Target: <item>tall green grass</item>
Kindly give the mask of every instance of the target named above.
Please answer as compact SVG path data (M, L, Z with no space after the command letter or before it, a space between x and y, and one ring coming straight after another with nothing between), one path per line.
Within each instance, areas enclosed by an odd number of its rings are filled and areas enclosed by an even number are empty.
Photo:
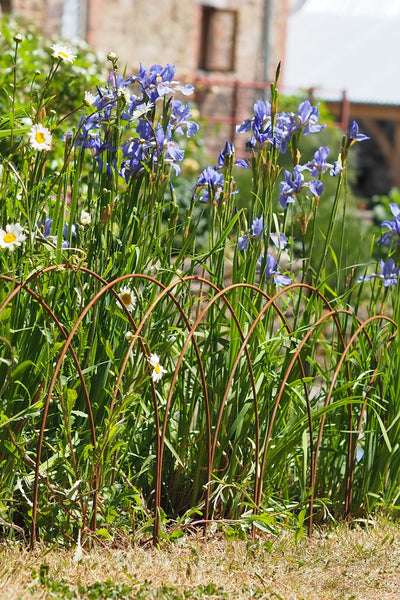
M75 58L68 48L53 46L42 93L18 100L18 52L25 42L17 37L10 58L7 113L1 117L0 135L11 142L1 156L0 203L0 398L0 524L3 534L63 542L109 537L121 531L158 540L161 534L215 519L233 520L243 527L273 530L286 519L310 530L315 519L361 516L375 509L397 507L399 396L398 392L397 269L389 285L386 275L373 275L372 284L356 280L366 268L347 264L349 217L346 207L346 172L352 145L364 139L354 123L336 151L317 146L314 158L302 163L302 138L320 133L318 106L303 101L296 112L280 111L276 80L271 85L270 102L257 101L254 115L238 127L250 139L248 160L236 159L234 146L227 141L215 165L205 168L191 184L190 197L181 203L176 191L185 149L198 129L186 100L193 89L176 81L174 65L151 67L129 76L120 73L116 55L108 55L110 74L107 84L85 95L71 117L60 113L51 86ZM320 230L325 180L337 181L325 230ZM235 173L248 166L253 188L246 198L240 197ZM206 231L206 242L199 243L199 228Z

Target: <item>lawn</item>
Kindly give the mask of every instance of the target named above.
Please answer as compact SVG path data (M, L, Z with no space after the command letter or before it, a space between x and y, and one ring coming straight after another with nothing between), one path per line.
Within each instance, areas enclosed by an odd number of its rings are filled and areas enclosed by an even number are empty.
M216 531L206 541L193 533L159 548L147 547L132 547L129 539L123 539L103 548L96 547L89 551L84 550L83 557L78 563L74 562L74 551L39 546L32 553L19 543L4 543L0 548L0 600L27 600L56 598L99 599L115 598L120 599L214 599L231 598L246 600L251 598L289 600L396 600L400 594L400 526L387 521L377 520L366 525L361 523L354 526L338 525L331 529L317 530L310 540L305 536L296 542L292 531L283 531L276 537L265 535L250 541L228 539Z

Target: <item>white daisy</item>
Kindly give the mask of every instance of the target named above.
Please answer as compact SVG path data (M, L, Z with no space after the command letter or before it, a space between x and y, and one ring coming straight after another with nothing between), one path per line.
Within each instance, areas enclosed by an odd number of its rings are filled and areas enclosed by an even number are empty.
M91 218L92 220L91 214L83 210L81 212L80 221L81 225L85 226L89 226L91 223Z
M85 91L84 94L84 104L87 106L93 106L96 100L96 96L94 94L89 91Z
M133 291L128 287L124 286L120 289L119 293L119 297L122 301L126 308L131 312L135 309L136 305L136 298Z
M41 124L34 124L31 129L29 133L29 139L31 147L36 150L50 150L51 146L52 136L51 132L45 127Z
M21 246L22 242L26 239L23 228L18 223L13 224L6 224L6 230L0 229L0 248L7 248L11 251L15 250L16 246Z
M150 354L149 363L153 368L153 370L151 376L153 380L155 383L161 380L162 377L164 373L167 373L167 370L160 364L158 355L154 353Z
M137 106L135 110L132 112L131 119L132 121L138 119L142 116L146 114L154 107L154 103L149 102L147 103L143 103Z
M79 529L78 534L77 544L74 555L73 560L74 563L78 563L83 557L83 552L81 542L81 532Z
M72 64L76 58L76 55L73 55L71 49L66 46L62 45L54 44L50 47L53 51L52 56L56 59L60 59L65 63L70 63Z
M131 95L128 89L126 88L119 88L117 92L118 96L123 98L127 104L130 102Z

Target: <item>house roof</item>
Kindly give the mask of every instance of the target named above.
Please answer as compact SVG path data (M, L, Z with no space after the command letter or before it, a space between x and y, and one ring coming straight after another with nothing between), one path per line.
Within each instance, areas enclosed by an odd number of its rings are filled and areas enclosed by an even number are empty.
M329 100L341 99L344 91L351 102L386 104L400 105L400 0L307 0L295 8L289 17L287 33L286 56L283 62L283 88L288 93L293 93L298 90L313 88L316 96Z

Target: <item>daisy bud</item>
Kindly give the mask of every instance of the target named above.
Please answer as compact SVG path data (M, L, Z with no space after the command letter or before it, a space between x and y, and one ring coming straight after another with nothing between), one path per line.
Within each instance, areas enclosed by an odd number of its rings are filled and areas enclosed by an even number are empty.
M112 51L107 54L107 59L111 62L115 64L118 60L118 55L114 52Z

